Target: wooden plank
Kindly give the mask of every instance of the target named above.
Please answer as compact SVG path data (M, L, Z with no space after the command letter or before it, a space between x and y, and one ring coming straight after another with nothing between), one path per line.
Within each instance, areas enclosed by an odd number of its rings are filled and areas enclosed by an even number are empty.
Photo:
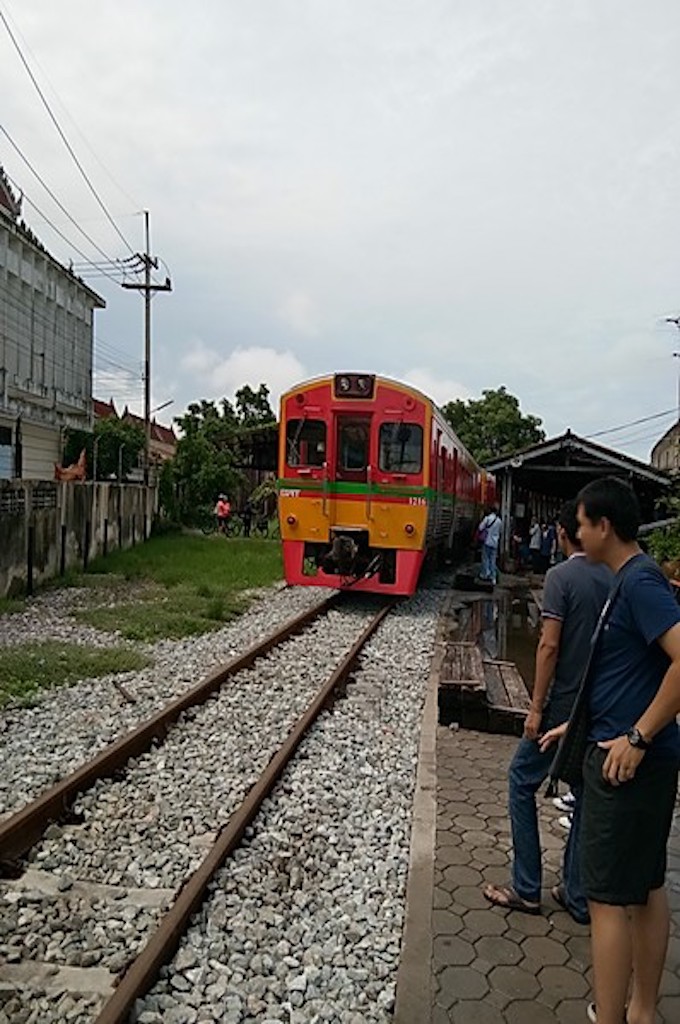
M485 679L481 653L476 643L447 643L440 680L440 686L453 686L465 689L476 690L485 690Z
M487 689L494 691L494 698L488 702L497 706L505 706L525 713L529 709L530 699L525 683L514 662L495 660L485 660L483 665L487 678Z

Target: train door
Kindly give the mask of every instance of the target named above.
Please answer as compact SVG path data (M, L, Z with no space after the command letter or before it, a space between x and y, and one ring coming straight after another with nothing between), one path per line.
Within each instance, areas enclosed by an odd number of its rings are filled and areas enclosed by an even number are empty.
M366 518L365 502L369 500L366 491L366 484L370 486L371 466L370 460L371 442L371 416L343 414L336 417L335 448L333 464L329 468L330 480L336 484L332 490L331 525L364 525Z

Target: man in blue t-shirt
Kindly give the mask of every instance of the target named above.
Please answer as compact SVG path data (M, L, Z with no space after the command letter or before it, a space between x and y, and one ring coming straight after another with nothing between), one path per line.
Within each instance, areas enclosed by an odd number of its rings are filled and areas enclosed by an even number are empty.
M591 916L595 1003L589 1007L589 1018L600 1024L620 1024L624 1017L632 1024L653 1024L660 980L668 943L670 916L665 888L666 850L677 792L680 740L675 717L680 713L680 612L670 588L655 562L643 554L636 540L640 513L633 490L619 479L607 478L591 482L578 495L579 534L585 554L616 572L619 586L612 600L594 659L589 684L590 733L583 768L584 789L581 828L581 870ZM545 748L558 729L542 738ZM631 972L632 985L626 1011Z

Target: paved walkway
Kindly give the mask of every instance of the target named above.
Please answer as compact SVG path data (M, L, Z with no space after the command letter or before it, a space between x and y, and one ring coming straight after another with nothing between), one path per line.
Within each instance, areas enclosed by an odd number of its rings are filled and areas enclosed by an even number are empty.
M586 1004L592 993L588 929L573 922L553 901L548 890L555 883L566 833L557 823L558 813L549 800L539 800L546 868L544 876L545 898L542 917L492 909L479 891L484 881L507 882L509 877L509 826L506 808L507 766L517 743L516 739L436 726L437 811L432 924L432 1024L586 1024ZM680 810L675 823L671 848L669 885L673 914L672 935L658 1018L664 1024L680 1023Z

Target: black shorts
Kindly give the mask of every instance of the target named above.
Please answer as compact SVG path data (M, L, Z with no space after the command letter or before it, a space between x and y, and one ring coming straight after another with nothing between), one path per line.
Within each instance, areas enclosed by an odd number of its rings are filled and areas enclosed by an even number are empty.
M603 779L602 768L608 752L593 743L588 746L583 765L584 785L581 825L581 867L583 888L588 898L601 903L622 906L646 904L650 892L663 886L666 872L666 850L677 793L678 775L678 759L645 755L632 780L615 787Z

